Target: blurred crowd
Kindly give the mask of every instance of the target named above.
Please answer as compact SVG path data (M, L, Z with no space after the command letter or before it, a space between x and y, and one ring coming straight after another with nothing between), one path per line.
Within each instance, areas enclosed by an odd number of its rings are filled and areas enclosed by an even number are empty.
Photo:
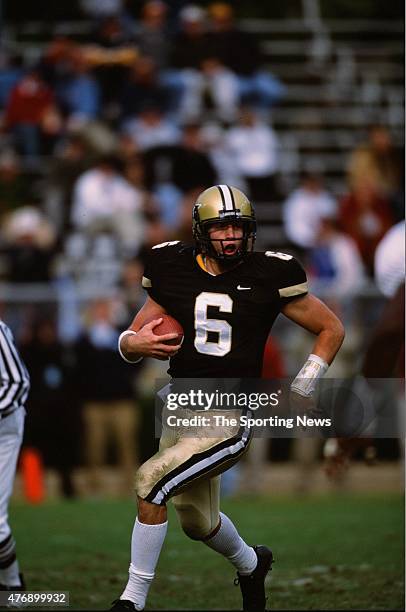
M140 258L152 244L175 238L191 239L190 214L195 194L215 183L230 183L245 190L255 203L277 203L281 207L287 243L304 253L312 274L340 293L358 289L363 275L372 276L375 247L388 229L403 217L402 162L385 126L372 126L368 140L354 150L347 167L347 191L338 202L323 185L321 176L306 173L292 194L282 192L280 179L280 144L272 123L272 107L283 104L285 85L267 70L257 40L240 28L232 4L217 1L205 7L181 3L177 13L161 0L144 1L137 20L128 14L120 1L95 3L82 1L82 8L92 20L94 30L85 41L54 34L35 63L28 66L6 49L1 50L0 93L1 116L0 157L0 279L13 283L44 282L67 276L89 284L115 286L120 280L122 264Z
M37 425L29 430L33 442L50 416L43 406L49 398L49 411L65 404L71 407L85 402L84 423L92 436L86 445L93 484L97 482L97 466L101 465L105 433L114 430L127 483L135 457L129 451L128 437L136 430L136 414L128 408L135 396L135 373L116 359L115 348L119 332L127 326L145 298L140 285L145 254L153 244L173 239L191 240L191 211L197 193L216 183L229 183L242 189L261 207L278 204L287 249L299 254L305 264L314 287L323 286L332 298L340 301L355 295L374 274L375 249L389 229L404 218L403 162L387 128L381 125L371 126L367 139L353 150L346 169L346 193L336 198L318 173L304 172L292 193L285 193L281 180L281 145L272 123L272 108L283 105L286 87L276 75L268 72L257 39L240 28L233 3L215 2L204 6L179 2L176 10L161 0L144 1L136 18L128 13L120 0L82 0L81 6L94 28L85 41L53 33L35 63L28 63L8 48L0 48L0 282L28 286L35 300L10 313L6 300L0 303L0 313L14 328L33 376L38 374L30 401ZM64 474L75 422L66 409L57 411L65 421L66 447L50 449L51 456L65 457L60 470ZM59 305L48 312L34 290L35 285L52 288L51 300ZM86 297L86 304L79 303L72 288L79 286ZM104 371L114 371L115 387L110 390ZM103 403L103 423L96 407ZM70 491L69 473L64 486Z

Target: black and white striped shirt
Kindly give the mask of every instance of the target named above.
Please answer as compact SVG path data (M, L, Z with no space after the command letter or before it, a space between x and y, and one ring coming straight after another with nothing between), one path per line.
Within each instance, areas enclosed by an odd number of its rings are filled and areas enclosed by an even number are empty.
M30 386L30 380L28 372L20 356L14 343L12 332L4 322L0 320L0 414L12 411L24 405L27 398Z

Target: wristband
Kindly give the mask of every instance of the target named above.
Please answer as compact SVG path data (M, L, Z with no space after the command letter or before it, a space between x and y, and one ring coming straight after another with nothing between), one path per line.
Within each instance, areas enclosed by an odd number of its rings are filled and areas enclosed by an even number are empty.
M313 394L316 386L317 380L323 376L329 367L326 361L317 355L313 354L310 354L307 360L292 383L291 388L292 391L304 397L311 397Z
M143 358L142 356L137 359L134 361L130 360L126 357L124 355L121 349L121 340L127 335L135 335L138 333L132 330L124 330L120 335L118 341L118 350L120 355L124 361L131 364L135 364L141 361Z

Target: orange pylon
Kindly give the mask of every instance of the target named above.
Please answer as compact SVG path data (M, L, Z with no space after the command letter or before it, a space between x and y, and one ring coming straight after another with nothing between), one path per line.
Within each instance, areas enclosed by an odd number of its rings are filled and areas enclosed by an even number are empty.
M27 447L22 449L20 457L20 463L24 495L27 501L34 504L42 502L45 497L44 474L43 464L40 452L35 448L31 447Z

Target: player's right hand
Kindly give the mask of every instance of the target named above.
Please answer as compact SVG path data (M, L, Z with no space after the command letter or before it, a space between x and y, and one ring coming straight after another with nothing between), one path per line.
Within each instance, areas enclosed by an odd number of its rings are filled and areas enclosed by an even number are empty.
M129 334L124 337L121 344L121 349L131 359L142 356L145 357L152 357L161 360L167 360L175 355L181 347L181 344L175 345L171 345L165 344L166 341L175 339L179 335L176 333L170 333L158 336L154 334L154 328L162 322L162 318L157 318L143 326L135 335Z

